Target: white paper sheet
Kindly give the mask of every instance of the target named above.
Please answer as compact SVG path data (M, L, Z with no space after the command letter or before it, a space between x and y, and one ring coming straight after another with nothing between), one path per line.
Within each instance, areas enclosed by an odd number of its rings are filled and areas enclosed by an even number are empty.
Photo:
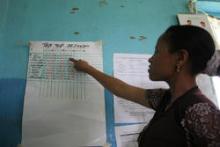
M204 95L205 95L217 106L218 106L218 102L216 93L214 87L212 80L212 77L209 76L205 74L200 74L196 77L196 81L198 86Z
M217 99L218 108L220 109L220 88L219 90L220 84L220 77L214 76L216 77L212 77L212 80L216 95Z
M86 74L76 71L73 66L69 61L70 56L77 59L84 59L97 68L102 71L103 67L102 46L101 42L31 42L30 46L29 60L25 98L23 121L23 146L26 147L75 147L93 145L99 146L104 145L106 141L105 118L104 89L100 84L91 77Z
M120 79L123 81L132 85L148 89L159 88L168 88L168 85L164 82L154 82L149 79L148 68L149 65L148 60L151 56L152 55L144 54L114 54L114 75L115 77ZM115 123L129 123L144 122L148 122L152 117L154 113L153 109L149 109L133 102L128 101L116 96L114 96Z
M216 49L219 50L220 50L220 20L217 18L211 17L209 16L208 18L212 29L213 31L214 37L216 41Z
M139 135L139 134L143 129L145 125L143 124L137 124L133 125L119 126L115 127L116 139L117 147L138 147L137 139Z

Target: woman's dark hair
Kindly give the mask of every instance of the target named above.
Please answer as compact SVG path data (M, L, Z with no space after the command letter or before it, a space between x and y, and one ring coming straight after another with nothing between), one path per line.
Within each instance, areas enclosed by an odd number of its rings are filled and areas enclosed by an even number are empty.
M191 64L191 71L193 75L195 75L201 72L206 68L208 60L210 60L210 59L214 53L215 49L215 45L213 40L210 34L205 30L201 28L196 26L186 25L175 25L177 26L172 26L167 29L163 35L163 36L168 42L168 44L170 48L170 52L172 53L177 52L182 49L183 49L187 50Z

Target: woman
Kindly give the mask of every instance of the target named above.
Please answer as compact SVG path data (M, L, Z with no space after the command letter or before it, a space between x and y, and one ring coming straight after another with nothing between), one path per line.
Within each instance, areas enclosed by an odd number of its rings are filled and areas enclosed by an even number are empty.
M211 146L215 147L220 146L220 112L212 102L205 96L201 92L197 86L196 81L196 76L200 73L204 71L208 61L212 57L215 48L213 39L208 32L198 27L192 26L171 26L159 37L154 54L149 60L150 64L149 69L149 76L152 81L165 81L169 84L170 90L158 89L143 89L129 85L120 80L107 75L90 66L86 61L81 60L69 59L74 63L74 67L78 70L85 72L92 76L102 84L106 88L110 90L114 94L118 96L145 106L154 109L156 112L149 124L144 128L138 139L139 147L189 147L193 146L200 147Z

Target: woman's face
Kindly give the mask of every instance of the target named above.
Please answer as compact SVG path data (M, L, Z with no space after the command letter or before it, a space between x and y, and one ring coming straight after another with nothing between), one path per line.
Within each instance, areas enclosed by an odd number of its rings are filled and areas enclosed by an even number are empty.
M154 81L168 81L173 77L176 72L176 67L177 55L174 53L170 53L169 50L169 46L164 38L164 36L160 37L157 43L154 54L149 60L150 65L149 66L149 78Z

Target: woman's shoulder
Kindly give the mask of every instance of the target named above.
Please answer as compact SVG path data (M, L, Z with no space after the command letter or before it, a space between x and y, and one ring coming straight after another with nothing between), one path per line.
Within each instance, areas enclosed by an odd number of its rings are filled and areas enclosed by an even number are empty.
M213 108L218 109L214 103L204 94L202 92L198 87L196 87L192 90L186 95L184 96L186 97L182 98L181 102L181 106L185 108L183 109L189 108L187 107L192 107L194 105L199 105L206 104Z
M193 112L195 114L199 114L201 112L208 111L212 111L212 113L215 113L219 111L216 105L205 96L198 87L195 87L186 94L179 100L174 109L175 109L175 113L177 117L178 115L178 120L180 120L186 116L186 114L189 114ZM196 113L197 112L199 113Z
M216 105L204 94L202 92L199 88L192 94L192 100L191 100L193 105L200 105L205 104L209 105L209 106L214 108L217 109L218 109Z
M187 138L187 142L190 144L198 144L198 146L202 146L207 145L207 146L211 145L216 146L220 145L220 111L199 89L191 95L191 101L189 106L185 108L184 116L181 121L181 123L183 127L186 132Z

